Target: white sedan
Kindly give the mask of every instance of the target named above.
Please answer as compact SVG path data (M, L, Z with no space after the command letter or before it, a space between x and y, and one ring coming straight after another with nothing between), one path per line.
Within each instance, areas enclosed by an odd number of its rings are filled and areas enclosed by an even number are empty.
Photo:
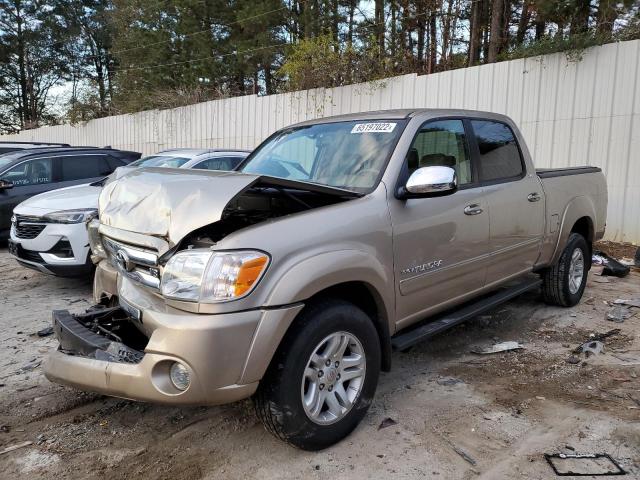
M49 274L61 276L77 276L90 273L93 267L89 257L89 244L86 224L97 215L98 199L102 186L102 181L55 190L37 195L21 203L14 209L10 234L9 247L10 252L21 265ZM163 151L151 156L143 158L121 168L146 167L193 168L215 170L233 170L250 152L237 150L203 149L173 149Z

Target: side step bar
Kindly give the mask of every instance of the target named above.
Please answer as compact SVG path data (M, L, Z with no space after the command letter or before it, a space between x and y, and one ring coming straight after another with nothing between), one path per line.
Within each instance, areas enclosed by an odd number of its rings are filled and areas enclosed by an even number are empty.
M450 312L444 314L419 326L398 334L391 338L391 343L394 350L404 350L420 342L483 313L528 291L541 286L542 280L537 278L530 278L517 284L497 291L472 303L468 304L457 310Z

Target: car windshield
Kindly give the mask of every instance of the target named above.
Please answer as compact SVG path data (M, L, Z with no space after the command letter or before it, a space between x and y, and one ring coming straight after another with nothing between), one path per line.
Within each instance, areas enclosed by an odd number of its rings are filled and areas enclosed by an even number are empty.
M372 121L363 120L355 121L330 123L284 129L273 135L254 152L239 170L245 173L263 175L307 182L364 193L374 188L387 160L395 145L404 125L404 121Z
M154 155L152 156L145 157L129 164L129 166L138 167L159 167L178 168L191 159L186 157L179 157L163 155Z

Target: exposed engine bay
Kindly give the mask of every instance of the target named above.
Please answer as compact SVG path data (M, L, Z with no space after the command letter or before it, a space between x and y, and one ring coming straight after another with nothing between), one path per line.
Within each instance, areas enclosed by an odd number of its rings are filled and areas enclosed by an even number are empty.
M272 178L262 177L259 181L233 198L225 207L220 220L197 230L183 239L181 243L181 249L189 246L198 247L210 247L229 234L252 225L283 216L295 214L318 208L343 202L361 196L349 191Z

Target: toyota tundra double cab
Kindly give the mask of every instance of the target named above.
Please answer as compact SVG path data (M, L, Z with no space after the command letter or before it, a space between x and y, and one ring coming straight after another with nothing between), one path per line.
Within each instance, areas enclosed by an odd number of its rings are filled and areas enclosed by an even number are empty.
M390 370L394 350L403 350L526 291L539 288L543 301L565 307L577 304L584 293L593 242L604 235L607 198L605 179L599 167L536 170L520 131L507 116L477 111L417 109L371 112L308 121L282 129L269 137L233 173L143 168L107 182L99 199L99 218L88 224L93 257L97 269L93 287L96 305L83 314L53 311L53 324L60 346L47 360L46 375L52 381L117 397L168 404L222 404L253 396L257 414L270 432L299 448L317 451L346 437L363 418L374 396L380 371Z

